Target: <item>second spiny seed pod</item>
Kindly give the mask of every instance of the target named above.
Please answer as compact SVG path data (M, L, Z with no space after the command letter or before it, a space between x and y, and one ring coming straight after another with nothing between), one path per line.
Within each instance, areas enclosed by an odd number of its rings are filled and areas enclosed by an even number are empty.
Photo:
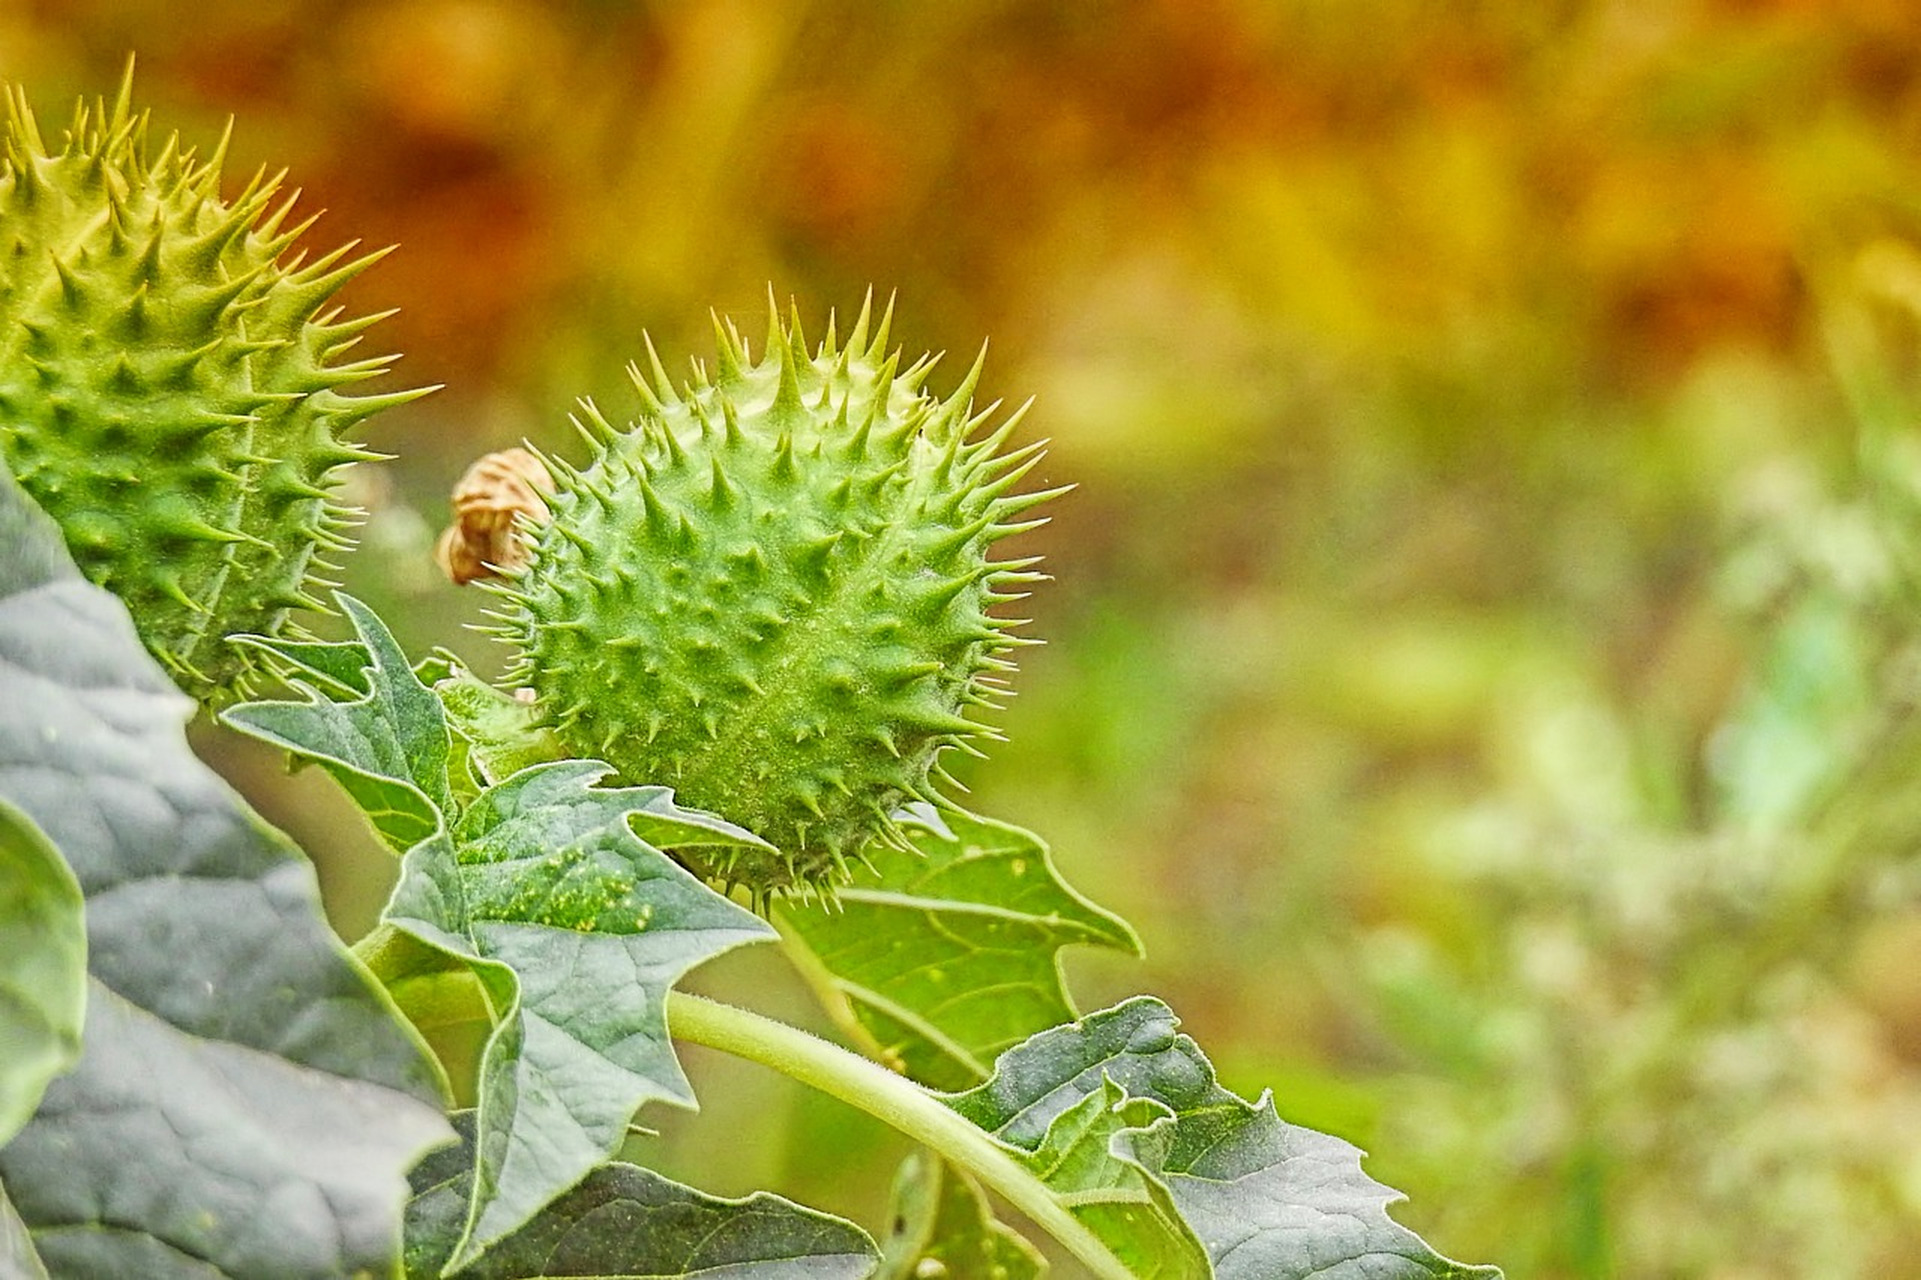
M520 651L514 679L535 689L542 718L570 751L606 759L630 782L672 785L680 803L713 811L758 833L779 856L731 850L697 871L756 893L831 892L870 840L901 841L892 817L905 802L937 799L941 752L996 736L969 713L994 704L1020 622L991 612L1036 578L1031 560L995 561L993 543L1032 524L1018 517L1054 492L1012 492L1040 457L1040 445L1002 453L1020 414L983 433L995 409L972 413L979 363L948 399L922 394L931 358L902 371L886 349L889 315L872 328L866 306L849 334L808 351L798 323L771 314L767 349L754 361L732 323L718 324L719 364L677 393L654 357L650 376L630 368L643 410L626 430L614 430L589 402L578 420L595 453L579 470L547 459L555 484L524 568L499 581L501 631Z

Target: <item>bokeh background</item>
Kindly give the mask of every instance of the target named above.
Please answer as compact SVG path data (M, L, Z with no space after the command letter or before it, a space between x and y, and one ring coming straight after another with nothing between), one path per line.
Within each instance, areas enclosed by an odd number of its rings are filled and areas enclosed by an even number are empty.
M757 324L770 283L812 322L896 290L904 345L952 352L939 391L990 335L986 395L1039 399L1026 430L1054 439L1046 480L1080 485L1030 543L1051 559L1004 749L963 771L978 809L1040 831L1074 884L1138 924L1148 959L1072 956L1068 969L1087 1008L1145 989L1167 998L1236 1088L1371 1149L1370 1171L1413 1197L1398 1213L1444 1251L1528 1277L1921 1276L1921 440L1921 9L1905 0L1076 0L1058 5L997 0L366 0L0 0L0 70L57 122L77 93L109 93L130 50L155 121L209 147L234 115L233 173L284 165L325 216L311 240L403 246L351 289L356 309L402 308L375 333L436 396L375 420L370 442L399 457L357 482L371 517L350 577L416 648L447 642L487 666L473 598L438 581L426 551L464 464L525 437L564 451L573 397L628 411L622 368L648 330L672 363L710 353L709 307ZM694 1055L706 1107L636 1153L720 1193L767 1186L875 1221L898 1145L847 1114L738 1065ZM325 785L209 736L208 750L314 851L343 931L365 929L389 872ZM774 964L742 956L702 978L796 1018L803 998Z

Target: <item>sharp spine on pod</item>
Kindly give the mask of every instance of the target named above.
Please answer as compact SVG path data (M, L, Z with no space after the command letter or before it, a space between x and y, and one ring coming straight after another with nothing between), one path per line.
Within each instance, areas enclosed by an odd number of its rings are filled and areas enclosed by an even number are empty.
M343 320L330 298L387 251L354 256L351 244L303 265L291 248L313 219L286 226L298 194L281 192L284 175L256 174L229 203L219 195L227 135L204 162L170 136L150 160L147 116L131 109L131 63L113 102L79 103L60 145L50 146L21 90L7 85L0 149L0 463L58 521L83 572L124 599L147 646L186 690L200 698L224 698L246 683L249 650L225 643L229 633L282 631L290 609L312 606L330 555L347 549L356 514L339 500L340 468L380 456L344 438L369 415L434 389L350 396L348 386L386 373L392 357L340 361L378 315Z
M568 749L605 758L631 783L671 785L680 803L713 811L756 832L779 853L729 849L690 860L696 872L764 899L778 894L832 895L872 841L905 843L891 816L912 800L941 803L939 758L949 747L972 752L1000 735L969 715L1004 698L1016 623L989 612L1038 578L1031 559L993 560L993 543L1036 522L1018 516L1057 491L1010 493L1039 457L1039 445L1003 454L1019 411L994 427L971 407L980 361L945 400L919 390L935 362L925 357L903 372L887 345L892 303L876 320L870 297L843 339L830 318L825 339L809 352L796 315L784 320L770 298L767 343L757 360L732 323L716 318L718 358L676 390L649 340L644 364L629 365L640 413L621 431L585 401L575 422L592 455L578 470L547 459L554 490L517 525L526 553L487 585L499 595L495 631L518 651L509 679L534 689L543 720Z

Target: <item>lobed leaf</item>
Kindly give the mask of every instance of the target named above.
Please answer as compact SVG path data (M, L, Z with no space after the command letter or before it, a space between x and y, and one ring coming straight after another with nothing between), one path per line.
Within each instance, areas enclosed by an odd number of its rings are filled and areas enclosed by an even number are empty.
M518 979L517 990L502 1001L502 1025L483 1056L480 1111L484 1144L473 1223L474 1252L513 1229L618 1145L635 1110L652 1100L694 1105L668 1036L663 1001L686 970L735 946L772 936L758 918L714 893L630 829L629 819L640 819L658 840L680 824L692 842L707 843L715 820L674 810L661 788L590 789L609 769L598 762L567 761L528 769L486 792L460 820L452 843L430 842L409 854L385 919L456 954L505 966Z
M344 952L323 921L311 868L287 839L263 824L189 749L183 729L192 707L145 652L122 605L79 577L55 527L0 473L0 795L31 818L65 859L86 898L87 996L81 1055L73 1070L50 1083L33 1118L0 1152L0 1180L46 1269L57 1275L336 1276L389 1269L398 1250L404 1172L425 1149L451 1136L438 1107L433 1072L381 993Z
M1059 950L1071 944L1092 944L1140 954L1139 940L1126 922L1090 903L1064 883L1039 837L1011 825L917 803L897 817L914 846L913 853L876 844L866 851L872 869L856 871L851 885L839 890L837 907L784 903L780 918L803 970L878 1056L935 1089L964 1089L987 1078L996 1055L1032 1035L1076 1016L1061 973Z
M359 642L309 643L254 636L240 638L276 658L305 700L249 702L229 709L221 716L228 724L321 765L341 783L390 846L400 853L433 836L454 806L447 772L452 746L439 700L412 673L396 640L366 605L342 592L335 598L360 637ZM362 662L358 674L348 670L357 658Z
M70 869L30 818L12 805L0 799L0 1043L7 1047L0 1059L0 1146L14 1136L33 1114L48 1083L78 1060L85 1004L86 948L82 895Z
M450 732L442 703L410 667L384 624L358 601L339 597L369 659L355 698L341 702L317 680L299 683L305 702L248 704L227 713L227 719L361 784L354 792L380 822L399 812L432 821L432 831L405 850L398 884L383 913L383 930L402 933L474 974L498 1020L482 1055L478 1112L480 1153L461 1239L449 1265L462 1268L520 1228L609 1157L637 1109L652 1101L694 1105L665 1028L665 993L692 967L733 947L774 936L759 918L710 890L663 852L665 848L760 844L752 834L720 819L675 806L666 787L596 787L612 771L601 762L570 760L531 765L480 792L461 810L448 780ZM378 950L401 958L411 982L437 966L384 943ZM307 655L272 642L298 681Z
M1112 1081L1102 1080L1097 1088L1055 1116L1033 1151L1022 1151L1023 1163L1110 1248L1138 1280L1185 1280L1210 1274L1208 1254L1174 1203L1165 1184L1135 1158L1125 1141L1134 1135L1160 1132L1172 1119L1168 1108L1150 1099L1130 1097Z
M1343 1140L1282 1121L1269 1094L1252 1104L1218 1085L1210 1062L1161 1001L1138 997L1074 1023L1045 1032L1003 1055L988 1083L947 1099L955 1110L1002 1141L1063 1197L1131 1266L1154 1241L1167 1205L1192 1232L1220 1280L1418 1280L1500 1276L1499 1269L1452 1263L1388 1216L1386 1208L1401 1196L1363 1173L1360 1151ZM1142 1209L1130 1217L1122 1207L1124 1194L1135 1194Z
M737 1200L710 1196L630 1163L616 1162L599 1167L460 1274L472 1280L520 1280L524 1277L645 1277L662 1280L725 1275L746 1280L859 1280L872 1274L877 1254L867 1234L854 1224L762 1192ZM415 1196L408 1209L408 1275L437 1276L454 1252L464 1224L473 1178L472 1113L457 1118L464 1144L431 1155L414 1173Z

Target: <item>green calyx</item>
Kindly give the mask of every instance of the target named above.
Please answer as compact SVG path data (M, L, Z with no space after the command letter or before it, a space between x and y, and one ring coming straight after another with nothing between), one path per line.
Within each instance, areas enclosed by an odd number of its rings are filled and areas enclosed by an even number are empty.
M994 606L1023 597L1034 560L994 561L992 544L1035 523L1019 516L1056 492L1012 492L1041 456L1041 444L1003 453L1021 413L983 432L996 407L972 413L979 363L950 398L936 401L919 390L934 363L926 357L905 370L886 350L891 308L871 330L867 306L843 342L833 332L810 354L798 323L771 311L767 349L754 361L733 324L717 322L718 368L676 393L649 346L651 376L629 368L643 408L629 428L615 431L589 401L576 421L594 454L580 470L549 460L557 485L527 567L493 588L504 597L500 631L520 652L514 679L535 689L542 719L573 752L607 759L628 781L672 785L679 803L713 811L758 833L779 855L731 850L695 870L762 896L793 892L830 894L871 840L903 842L891 815L912 799L939 801L940 753L998 736L972 714L995 705L1022 620L994 616Z
M9 87L0 157L0 461L59 523L82 571L125 601L147 646L190 694L219 697L245 676L247 657L226 635L279 631L292 608L314 608L323 554L347 548L352 514L337 498L339 468L375 455L345 439L346 432L376 410L423 395L425 390L354 397L345 388L386 372L391 357L341 360L378 316L342 320L328 301L381 253L350 258L351 244L304 265L291 246L313 220L287 226L297 194L280 195L280 178L257 174L230 203L218 194L225 140L204 163L171 136L150 160L147 117L130 110L131 73L113 103L79 104L61 146L49 147L22 93Z

